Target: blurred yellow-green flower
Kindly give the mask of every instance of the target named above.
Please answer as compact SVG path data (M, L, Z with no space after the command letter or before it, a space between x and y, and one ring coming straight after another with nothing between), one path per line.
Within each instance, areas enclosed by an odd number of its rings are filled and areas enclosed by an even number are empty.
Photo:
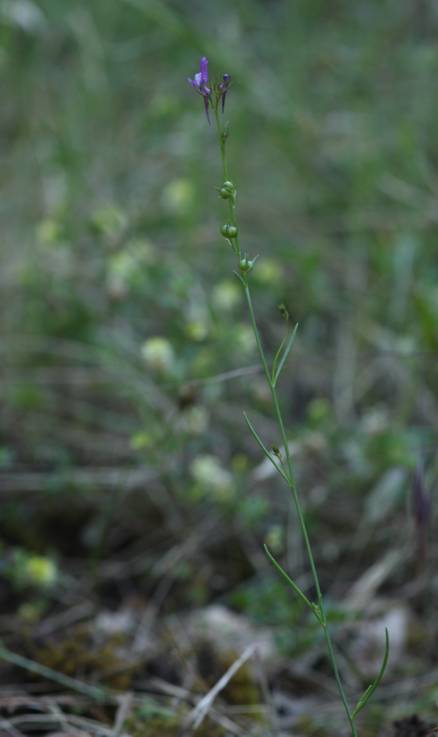
M155 259L155 250L153 245L148 239L133 239L124 245L123 249L114 254L108 259L107 266L107 276L106 278L108 291L112 297L124 297L133 285L140 282L144 279L141 269L153 263Z
M125 229L127 222L126 214L116 205L108 203L96 209L91 218L91 224L97 233L109 237L118 236Z
M218 283L214 288L212 298L214 307L218 310L223 311L231 311L241 300L241 290L238 284L229 279L225 279Z
M59 242L62 236L62 228L59 222L51 218L43 219L37 226L36 233L39 242L44 245L54 245Z
M186 323L185 329L187 336L192 340L198 342L203 340L207 337L208 333L208 325L204 321L198 320L194 320Z
M175 356L172 346L166 338L158 336L150 338L144 342L141 348L141 354L146 366L154 372L162 374L171 373L174 364Z
M131 448L136 451L141 451L153 445L155 439L153 434L145 431L141 431L136 433L131 437L130 442Z
M227 501L233 498L234 494L233 475L223 467L218 459L215 456L208 454L197 456L193 461L190 468L191 474L194 480L203 492L219 501Z
M266 537L266 544L271 551L276 555L281 553L285 543L284 536L284 529L279 525L272 525L268 530Z
M279 265L274 259L264 258L258 261L257 268L254 272L255 276L255 280L263 284L268 285L275 286L281 283L283 276L283 272Z
M235 344L238 349L239 353L244 354L250 354L255 350L256 344L253 332L250 326L244 323L239 323L241 324L236 325L234 333L234 340Z
M171 181L164 189L162 197L163 207L169 212L176 215L181 215L187 212L193 207L194 199L194 191L192 182L190 180L181 178Z
M48 557L44 556L34 555L18 547L14 552L8 568L8 575L18 588L32 586L44 589L52 587L58 581L58 570L54 561Z
M58 575L57 567L51 559L40 556L32 556L27 559L24 565L23 573L30 583L43 587L50 587L56 582Z

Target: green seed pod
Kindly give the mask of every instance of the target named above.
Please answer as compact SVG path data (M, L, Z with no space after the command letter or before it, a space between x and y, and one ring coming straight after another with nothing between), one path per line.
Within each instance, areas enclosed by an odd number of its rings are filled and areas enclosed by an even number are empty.
M251 271L254 265L254 260L249 260L249 259L245 257L240 260L239 267L242 274L245 274Z
M251 271L253 268L258 258L258 256L253 257L255 258L249 259L246 255L241 258L241 259L239 263L240 272L244 275Z
M232 239L236 238L238 233L237 229L238 228L231 224L224 224L221 228L221 233L225 238Z
M223 187L221 187L219 191L219 195L223 200L231 199L233 195L232 194L232 193Z
M232 182L227 180L223 184L219 191L219 194L222 199L233 199L235 195L235 188Z

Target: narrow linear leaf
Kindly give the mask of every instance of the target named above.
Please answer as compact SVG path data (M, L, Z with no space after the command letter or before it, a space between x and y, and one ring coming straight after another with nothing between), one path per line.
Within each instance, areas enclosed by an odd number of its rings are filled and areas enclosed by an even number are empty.
M287 339L288 335L286 334L282 340L273 360L271 376L272 383L274 383L274 378L276 374L277 368L282 354L283 348Z
M288 574L285 570L272 554L265 543L264 548L266 554L274 566L285 579L294 591L304 602L313 613L319 621L321 621L318 612L318 607L313 603L310 600L298 585Z
M271 462L274 467L287 483L289 484L289 479L285 472L277 462L264 444L262 440L258 434L246 413L244 412L243 414L246 422L253 436L260 447L266 456Z
M297 322L287 338L286 342L283 341L278 352L274 360L272 382L275 388L275 386L292 348L297 331L298 327L298 323ZM284 343L284 347L282 351L281 358L277 359L283 346Z
M375 679L366 689L358 701L351 715L354 717L364 708L374 692L377 688L382 680L387 666L389 655L389 636L388 629L385 627L385 649L382 664L379 672Z

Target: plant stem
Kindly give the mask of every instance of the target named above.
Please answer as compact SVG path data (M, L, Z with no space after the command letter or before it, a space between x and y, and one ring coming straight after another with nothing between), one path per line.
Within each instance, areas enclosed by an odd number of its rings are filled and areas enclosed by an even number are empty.
M223 128L218 105L214 109L215 114L215 118L218 135L221 154L224 181L228 181L229 177L226 144L227 136ZM230 224L237 228L237 235L235 239L235 250L240 262L241 252L238 228L237 227L236 200L235 193L233 197L228 199L229 216Z
M249 286L247 283L244 288L253 330L266 379L269 386L274 407L277 423L285 452L288 472L288 485L292 493L293 499L311 570L316 592L321 618L321 623L327 647L329 657L334 674L339 694L349 721L353 737L357 737L357 732L340 676L332 641L328 626L323 597L318 574L303 511L300 501L294 475L293 465L280 406L276 389L273 385L258 328Z
M257 323L248 280L248 274L240 275L249 311L251 323L265 377L269 387L274 409L276 421L286 456L287 480L288 486L291 492L313 579L320 616L319 620L324 634L328 655L334 675L339 695L341 700L351 729L352 737L358 737L355 723L340 675L332 640L328 625L326 612L317 569L308 532L307 527L296 484L292 459L289 448L288 440L277 392L269 368ZM224 181L229 180L226 144L226 133L224 132L218 106L215 107L215 116L219 139L222 162ZM232 225L237 226L236 206L235 197L228 200L230 221ZM236 252L240 260L241 252L239 241L237 236L236 241Z

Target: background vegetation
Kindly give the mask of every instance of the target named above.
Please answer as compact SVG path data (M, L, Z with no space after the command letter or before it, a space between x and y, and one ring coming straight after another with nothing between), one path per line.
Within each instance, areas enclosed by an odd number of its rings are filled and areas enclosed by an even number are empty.
M436 601L438 553L428 501L437 479L438 223L437 50L438 10L433 0L223 0L214 3L171 0L1 0L0 15L2 233L0 343L1 636L4 644L5 729L91 734L178 735L190 709L253 639L263 636L268 651L254 670L248 661L219 698L203 725L209 734L340 734L342 722L321 643L309 618L266 561L261 546L265 539L305 587L308 576L289 503L243 425L242 410L248 410L268 442L277 443L243 302L227 248L218 236L221 212L214 187L221 184L217 145L197 98L186 81L206 53L213 71L234 77L227 110L232 129L231 150L244 244L260 256L253 279L265 343L274 350L285 330L277 305L284 303L301 328L281 389L302 489L348 687L358 692L375 670L384 622L391 627L393 646L389 673L363 724L364 734L375 735L393 719L417 710L436 723L438 696ZM11 651L88 684L99 683L134 695L128 708L95 706L92 697L62 698L59 684L11 663Z

